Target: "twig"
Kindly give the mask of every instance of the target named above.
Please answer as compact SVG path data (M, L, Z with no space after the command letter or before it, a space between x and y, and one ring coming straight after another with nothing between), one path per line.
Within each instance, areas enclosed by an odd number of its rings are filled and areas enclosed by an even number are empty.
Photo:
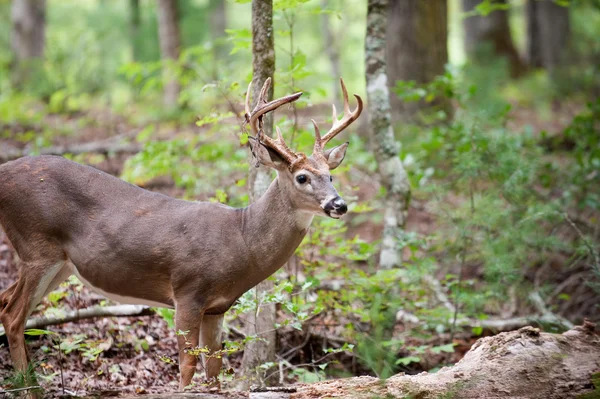
M0 390L0 394L6 394L15 392L19 392L24 391L36 389L42 389L42 387L38 385L34 386L31 386L27 387L19 388L4 390Z
M247 336L245 333L236 327L232 325L228 325L228 327L227 327L231 333L232 332L235 335L241 338L241 339L245 339Z
M151 315L155 313L152 309L142 305L116 305L118 306L94 307L68 312L62 317L53 316L28 319L25 329L39 328L86 319L100 317L116 317L139 316ZM3 327L0 327L0 335L4 335L5 331Z
M597 251L589 242L585 237L583 233L578 227L571 219L566 212L563 214L565 219L572 227L577 233L580 237L584 244L588 249L594 261L594 269L600 274L600 256Z
M297 346L292 348L281 355L282 358L286 358L290 355L294 354L297 351L303 348L309 341L311 337L310 326L307 326L308 330L305 335L305 337L303 341L300 345Z

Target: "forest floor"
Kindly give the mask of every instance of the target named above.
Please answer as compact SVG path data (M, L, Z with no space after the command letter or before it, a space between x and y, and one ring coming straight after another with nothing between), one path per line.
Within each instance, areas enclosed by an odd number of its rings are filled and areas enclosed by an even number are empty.
M177 359L176 333L159 315L138 317L99 318L49 327L56 335L50 336L30 337L28 347L31 355L39 365L40 382L48 394L60 395L64 393L72 395L99 393L103 396L171 392L177 390L178 370L176 364L168 359ZM124 118L103 111L67 116L51 115L41 122L32 126L0 125L0 131L9 132L0 137L0 153L27 150L30 141L17 139L25 131L41 132L48 129L58 131L47 145L56 146L72 146L77 144L110 142L111 137L118 136L133 138L142 129L128 124ZM326 314L311 320L311 335L307 340L303 332L288 328L281 329L279 336L279 352L295 350L299 353L295 360L302 362L309 360L309 351L302 349L322 345L326 339L339 339L336 327L342 324ZM60 289L65 293L52 302L46 298L32 316L52 312L58 301L63 309L80 309L106 303L105 299L85 287L69 285ZM540 120L534 111L523 110L515 111L510 123L516 126L527 124L534 126L534 131L545 130L558 133L570 122L578 107L566 107L552 119ZM406 370L413 373L458 361L476 340L470 333L454 336L457 350L452 354L441 354L426 361L417 368ZM15 254L0 229L0 291L8 287L18 275ZM409 213L408 230L426 234L436 229L435 217L429 213L425 205L414 202ZM125 151L105 158L94 166L118 176L128 155ZM349 230L350 235L358 233L367 241L376 240L382 230L380 225L367 221ZM146 188L179 197L184 193L168 179L158 179L147 184ZM0 338L0 380L11 377L10 358L5 338ZM343 370L351 370L353 375L365 375L369 372L359 364L354 357L346 353L332 358L348 365ZM242 354L236 353L225 359L225 369L239 370ZM167 138L181 129L196 130L196 126L175 127L168 125L160 129L161 137ZM374 196L378 189L377 185L367 180L359 196ZM224 382L224 389L235 389L236 379L230 378ZM64 353L60 356L56 348L59 336ZM196 377L197 389L202 390L201 377ZM237 338L235 329L230 329L230 339ZM438 342L442 343L449 338L440 336ZM228 397L236 397L231 390Z

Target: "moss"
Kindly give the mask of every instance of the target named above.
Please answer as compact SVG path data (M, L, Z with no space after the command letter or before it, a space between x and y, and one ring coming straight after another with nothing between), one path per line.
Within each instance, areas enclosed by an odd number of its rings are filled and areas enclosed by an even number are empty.
M600 372L592 374L591 379L591 384L593 387L593 391L577 396L578 399L600 399Z

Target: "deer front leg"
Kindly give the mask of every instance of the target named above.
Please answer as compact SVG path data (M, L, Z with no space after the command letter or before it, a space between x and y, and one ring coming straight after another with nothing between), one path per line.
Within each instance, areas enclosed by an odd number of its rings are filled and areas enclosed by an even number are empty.
M185 387L190 384L195 372L197 363L197 357L191 354L186 353L186 349L192 349L198 346L200 327L202 316L198 306L178 302L176 309L176 330L183 333L178 336L179 363L180 377L179 391L183 391Z
M203 355L203 359L206 377L209 382L210 386L220 388L220 383L218 379L222 364L222 358L220 353L214 354L222 349L222 343L221 336L224 314L218 315L209 315L205 314L202 319L201 336L201 347L208 347L209 351L208 355Z

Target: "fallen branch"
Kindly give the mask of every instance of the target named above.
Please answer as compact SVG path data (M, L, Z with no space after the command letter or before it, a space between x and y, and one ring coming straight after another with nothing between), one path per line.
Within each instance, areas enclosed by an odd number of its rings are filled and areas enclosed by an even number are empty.
M45 148L41 148L36 151L32 149L14 149L0 153L0 163L6 162L35 153L41 155L59 155L70 154L77 155L85 153L101 153L105 154L120 153L138 153L142 148L140 144L135 142L131 143L118 141L113 138L109 140L61 146L53 146Z
M538 312L551 324L559 325L565 329L572 329L574 326L570 321L561 316L555 314L548 309L539 292L535 291L528 296L530 300Z
M152 309L142 305L116 305L118 306L94 307L67 312L63 317L52 316L29 319L26 324L26 329L40 329L51 325L55 325L87 319L101 317L118 317L141 316L151 315L155 313ZM0 327L0 335L4 335L5 331L3 327Z
M4 395L11 394L24 391L35 390L40 390L42 386L36 385L35 386L31 386L27 387L10 389L4 390L0 389L0 395Z
M499 332L516 330L523 327L533 325L554 325L566 329L572 328L572 323L565 319L550 312L547 313L501 319L486 319L482 320L466 318L458 318L455 324L460 327L467 328L480 327L484 329ZM399 310L396 315L396 320L404 323L417 324L421 321L418 317L410 313Z

